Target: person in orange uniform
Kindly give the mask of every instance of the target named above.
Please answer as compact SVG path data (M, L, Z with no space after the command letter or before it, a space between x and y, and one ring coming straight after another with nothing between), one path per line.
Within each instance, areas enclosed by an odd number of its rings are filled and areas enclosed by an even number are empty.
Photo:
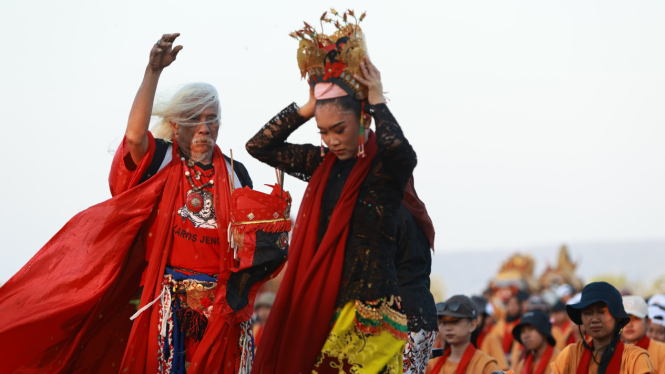
M466 295L457 295L452 297L445 302L437 304L437 313L439 320L439 326L440 334L445 340L443 356L430 360L425 374L462 374L466 373L481 374L489 374L500 370L496 360L475 347L471 340L472 335L478 327L478 312L474 303Z
M507 355L513 351L513 340L512 329L519 323L522 312L522 306L528 299L528 294L521 290L510 296L506 302L506 315L505 319L501 319L497 322L492 331L492 334L498 336L502 343L502 347L505 354Z
M551 369L549 367L550 363L554 361L559 352L555 348L556 342L552 334L552 325L547 315L543 312L539 310L533 310L524 314L519 324L513 330L514 339L520 343L524 348L523 352L520 356L519 361L513 365L514 372L518 374L549 374Z
M551 316L553 320L552 334L556 342L555 348L561 352L567 345L575 343L576 341L573 331L576 326L571 321L567 314L565 304L561 301L557 301L552 308Z
M645 299L639 296L632 295L623 297L623 306L630 318L630 322L622 329L622 338L625 343L633 344L646 350L649 355L649 359L657 373L665 373L665 344L651 339L646 335L647 331L647 323L648 307Z
M498 367L503 370L508 369L509 365L502 347L501 342L497 336L490 333L492 327L491 320L492 306L483 296L472 296L471 298L474 303L479 314L479 325L472 337L472 343L475 338L475 346L482 351L497 360Z
M582 340L565 348L551 365L552 374L655 374L647 352L643 349L630 344L624 344L621 340L621 330L631 319L624 309L621 294L615 287L605 282L594 282L585 286L582 293L580 303L567 305L568 315L575 324L582 326L591 338L590 342Z
M665 311L656 305L651 305L648 310L649 310L648 317L649 315L649 323L647 331L647 336L654 341L665 342Z
M661 342L665 342L665 296L658 294L650 297L648 304L648 309L649 325L647 331L647 335L650 339Z

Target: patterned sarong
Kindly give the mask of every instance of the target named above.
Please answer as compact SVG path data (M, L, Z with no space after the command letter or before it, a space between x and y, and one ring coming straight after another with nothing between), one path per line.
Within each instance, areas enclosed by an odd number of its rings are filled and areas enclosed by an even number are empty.
M169 374L183 374L187 371L189 364L205 332L213 306L214 296L217 286L217 278L203 274L186 275L176 270L167 267L162 282L163 290L159 305L159 332L161 336L159 340L159 354L160 373ZM252 322L250 320L241 324L241 331L239 343L242 354L240 367L250 369L253 356Z
M388 302L383 303L386 307L375 308L378 319L370 319L367 313L368 305L358 301L348 303L336 313L336 317L333 321L333 326L326 340L312 373L319 374L341 374L345 373L364 374L377 373L402 374L403 353L405 345L405 321L402 314L390 315L394 308L389 308ZM390 319L398 316L398 320Z
M411 332L407 341L404 353L403 364L403 368L404 374L424 374L426 370L438 332L421 329L419 332Z

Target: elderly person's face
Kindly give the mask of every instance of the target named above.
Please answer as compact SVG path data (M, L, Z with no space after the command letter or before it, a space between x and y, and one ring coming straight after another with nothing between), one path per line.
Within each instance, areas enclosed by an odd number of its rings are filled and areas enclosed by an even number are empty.
M181 124L173 123L176 138L179 147L182 152L197 162L209 160L212 155L217 138L220 125L219 118L219 111L218 107L213 105L205 109L198 115L192 118L185 124Z

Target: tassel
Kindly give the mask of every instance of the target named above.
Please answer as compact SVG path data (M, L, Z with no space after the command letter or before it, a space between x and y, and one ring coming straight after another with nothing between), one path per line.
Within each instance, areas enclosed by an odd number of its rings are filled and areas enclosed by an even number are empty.
M363 100L361 108L360 124L359 129L359 138L358 153L358 157L365 157L364 142L364 106L365 104Z
M208 324L208 318L200 312L192 309L180 309L177 313L181 325L180 327L182 332L189 333L190 338L194 339L196 341L201 341L202 339Z
M322 158L325 157L325 153L324 148L323 141L321 138L321 156Z

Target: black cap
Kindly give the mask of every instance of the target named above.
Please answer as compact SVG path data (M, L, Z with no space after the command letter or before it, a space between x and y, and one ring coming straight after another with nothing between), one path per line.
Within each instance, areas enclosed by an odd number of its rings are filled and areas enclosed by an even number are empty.
M547 339L548 344L555 347L556 343L555 340L551 333L552 325L547 314L539 310L532 310L523 315L518 325L513 328L512 333L515 340L522 344L521 337L521 331L524 325L531 325L535 327L537 331Z
M519 290L516 295L517 298L520 303L528 300L529 298L529 294L526 292L522 290Z
M478 318L478 312L475 305L471 299L463 295L455 295L444 302L436 304L438 317L446 317L476 319Z
M610 313L618 322L620 327L623 327L631 321L623 306L623 299L620 292L613 286L606 282L594 282L585 286L582 292L581 299L579 303L566 306L567 313L572 321L578 325L582 325L581 314L581 310L588 306L598 302L602 302L606 304Z
M488 301L482 296L479 296L475 295L477 296L472 296L471 299L476 306L476 310L477 310L479 315L483 315L483 314L487 315L486 311Z
M552 308L552 311L555 312L559 312L566 311L566 306L562 301L558 300L554 305Z

